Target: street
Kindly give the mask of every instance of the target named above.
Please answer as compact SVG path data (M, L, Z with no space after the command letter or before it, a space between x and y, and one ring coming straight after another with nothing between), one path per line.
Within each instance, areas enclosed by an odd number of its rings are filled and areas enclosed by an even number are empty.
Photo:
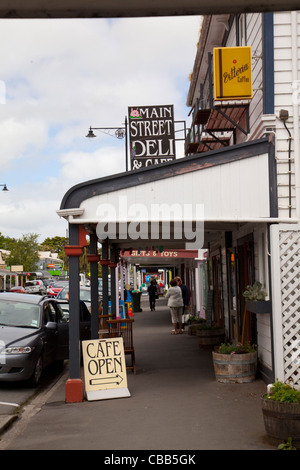
M60 376L62 371L58 369L54 364L45 369L42 376L40 384L37 388L30 387L27 383L21 382L0 382L0 421L3 416L13 415L32 397L40 393L47 388ZM66 367L66 362L64 368Z

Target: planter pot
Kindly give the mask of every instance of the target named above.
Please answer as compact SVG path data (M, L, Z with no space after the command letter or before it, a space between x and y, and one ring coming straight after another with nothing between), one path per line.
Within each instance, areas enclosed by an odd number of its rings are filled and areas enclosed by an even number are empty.
M191 324L187 325L187 330L189 335L197 335L197 332L200 328L199 322L192 322Z
M247 383L251 382L255 379L257 367L257 352L241 354L221 354L214 351L212 353L213 357L214 369L217 382L228 383Z
M246 308L249 312L258 314L267 313L271 313L272 311L272 305L271 301L259 301L247 300L246 303Z
M262 398L262 409L265 428L270 444L276 446L289 438L292 438L292 444L298 449L300 449L300 403L291 403L277 402L273 400Z
M223 328L219 328L217 329L200 329L196 330L196 334L198 338L199 342L199 347L202 348L208 348L220 345L225 339L225 329Z

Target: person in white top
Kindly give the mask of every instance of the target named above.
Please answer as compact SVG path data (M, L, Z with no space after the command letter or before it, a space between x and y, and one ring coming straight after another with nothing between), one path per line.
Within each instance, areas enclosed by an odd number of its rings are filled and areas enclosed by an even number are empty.
M175 335L183 333L182 328L182 313L184 304L182 294L181 288L177 285L177 281L173 278L170 283L171 287L167 291L166 297L168 300L168 305L170 309L171 314L172 322L174 329L171 334ZM177 322L179 325L179 332L177 329Z

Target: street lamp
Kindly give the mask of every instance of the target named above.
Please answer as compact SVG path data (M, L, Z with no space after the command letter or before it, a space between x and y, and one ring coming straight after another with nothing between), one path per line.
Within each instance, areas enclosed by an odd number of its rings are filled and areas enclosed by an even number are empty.
M87 135L86 136L87 138L91 138L96 137L96 136L93 131L98 130L103 132L108 135L115 137L119 139L123 139L125 136L125 147L126 171L128 171L128 145L127 138L128 140L127 131L127 118L125 115L125 127L108 127L104 128L94 127L90 127L90 128Z
M2 191L8 191L7 185L5 184L0 184L0 186L4 186L3 187Z

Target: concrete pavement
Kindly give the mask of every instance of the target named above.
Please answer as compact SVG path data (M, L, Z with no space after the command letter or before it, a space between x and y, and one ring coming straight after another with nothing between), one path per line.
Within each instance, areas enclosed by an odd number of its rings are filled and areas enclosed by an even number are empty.
M158 299L156 311L150 312L147 297L142 297L142 312L134 314L134 341L136 354L137 374L128 371L128 387L132 397L77 403L65 403L65 386L67 375L63 376L47 394L36 397L24 410L19 420L1 436L0 449L16 450L29 449L101 450L105 451L154 450L186 451L195 450L275 450L267 443L261 409L260 398L267 386L259 379L250 384L222 384L215 381L211 355L211 351L199 349L197 337L186 334L175 336L171 335L171 320L165 299Z

